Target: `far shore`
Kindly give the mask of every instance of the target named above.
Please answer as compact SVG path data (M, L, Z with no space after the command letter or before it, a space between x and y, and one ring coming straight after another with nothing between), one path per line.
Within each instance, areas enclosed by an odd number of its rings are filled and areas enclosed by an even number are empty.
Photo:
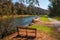
M2 15L4 16L0 16L0 20L2 17L3 19L7 18L11 18L14 17L12 18L24 17L31 16L29 15L12 15L6 16L8 15Z

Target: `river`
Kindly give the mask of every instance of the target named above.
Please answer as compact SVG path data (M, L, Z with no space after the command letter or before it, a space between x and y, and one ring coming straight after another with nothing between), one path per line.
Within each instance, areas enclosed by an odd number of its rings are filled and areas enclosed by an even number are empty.
M17 18L12 22L14 26L29 26L27 25L31 24L33 18L37 17L35 16L29 16L27 17L21 17Z

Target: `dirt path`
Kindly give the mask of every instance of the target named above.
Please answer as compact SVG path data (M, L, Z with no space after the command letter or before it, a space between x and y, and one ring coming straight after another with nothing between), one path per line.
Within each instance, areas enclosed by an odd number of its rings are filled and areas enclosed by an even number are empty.
M60 25L60 21L56 20L52 18L47 18L53 23L59 23Z
M60 21L50 18L48 19L50 20L53 25L54 23L54 27L56 27L60 32Z
M54 27L56 27L56 29L54 29L54 37L58 39L56 40L60 40L60 21L50 18L48 19L50 20L53 25L54 23Z
M55 27L60 28L60 21L50 18L48 18L51 22L51 23L55 25Z
M37 34L35 39L33 40L52 40L50 36L50 35L47 34L40 31L37 31ZM17 32L15 33L11 34L13 35L7 36L5 40L19 40L19 38L13 38L17 36Z

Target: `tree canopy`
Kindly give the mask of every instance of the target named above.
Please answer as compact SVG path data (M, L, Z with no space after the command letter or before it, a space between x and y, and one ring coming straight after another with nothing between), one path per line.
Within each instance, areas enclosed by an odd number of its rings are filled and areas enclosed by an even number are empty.
M7 15L8 13L8 15L15 14L25 14L23 13L27 14L28 12L28 8L29 7L25 7L27 6L23 4L26 3L30 5L28 6L31 6L33 8L32 6L36 5L34 4L38 5L39 3L39 1L37 0L18 0L20 1L15 3L15 4L11 1L13 0L0 0L0 15L3 14L3 15ZM30 13L31 12L32 14L32 10L32 9L30 9L29 10L31 10Z
M51 4L50 6L49 4L49 8L50 12L49 16L53 16L54 18L54 16L57 17L55 16L60 17L60 0L50 0Z

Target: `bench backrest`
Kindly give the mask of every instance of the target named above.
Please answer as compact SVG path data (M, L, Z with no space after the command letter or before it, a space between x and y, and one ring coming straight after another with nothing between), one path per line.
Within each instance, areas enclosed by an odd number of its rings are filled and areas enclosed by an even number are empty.
M37 30L34 28L22 27L17 27L17 29L18 35L25 36L31 36L36 37Z

